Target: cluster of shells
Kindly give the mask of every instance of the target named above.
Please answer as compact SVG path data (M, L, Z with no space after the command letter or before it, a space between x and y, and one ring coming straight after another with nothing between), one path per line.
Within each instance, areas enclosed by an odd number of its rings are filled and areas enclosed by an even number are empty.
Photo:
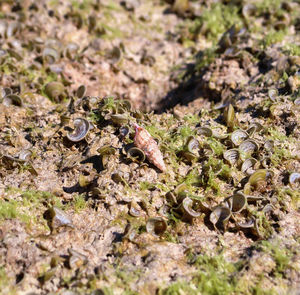
M196 196L189 192L189 187L182 183L166 194L164 205L155 217L149 219L146 225L146 230L156 235L162 235L167 229L168 225L167 221L170 215L190 222L204 214L208 215L211 223L216 229L226 229L232 222L238 229L249 231L259 237L262 235L261 230L266 223L262 216L272 217L275 213L277 201L272 196L275 175L272 169L271 157L276 142L264 139L265 129L259 122L253 122L240 129L233 108L230 104L223 116L227 130L219 132L210 125L195 128L183 147L176 152L176 157L192 167L196 163L203 163L203 168L199 177L206 181L210 173L232 183L236 191L217 206L208 204L204 196ZM65 138L68 142L84 146L81 152L84 156L71 154L63 157L60 170L65 171L74 167L90 156L95 154L100 157L102 167L108 168L113 157L118 154L123 162L152 167L153 160L147 159L147 152L135 144L133 139L135 132L133 127L135 123L145 126L149 123L150 115L133 110L128 100L100 99L86 96L86 88L83 84L75 92L67 107L62 107L59 127L72 127L74 131L66 133ZM32 108L24 101L26 86L38 89L53 101L58 103L68 96L67 89L71 82L64 74L61 60L66 59L70 61L80 60L87 49L82 49L75 43L64 43L55 39L44 40L38 37L22 39L23 23L18 20L0 20L0 37L3 46L0 51L0 65L18 73L15 63L23 61L24 47L30 48L32 54L30 70L44 70L49 73L60 75L60 81L47 81L42 75L33 81L24 81L17 87L4 87L0 93L0 102L6 107ZM92 131L95 127L86 117L91 112L97 115L97 124L110 124L114 126L111 132L116 132L122 144L121 150L110 144L98 146ZM39 174L32 162L32 150L23 150L15 155L1 154L1 163L6 167L11 169L22 165L34 175ZM81 173L78 180L79 187L86 189L89 195L100 199L103 193L97 185L97 180L100 176L95 173ZM221 51L233 56L232 47L236 40L244 36L244 32L233 27L221 38L219 46ZM111 176L114 182L127 186L126 174L121 171L114 171ZM206 138L212 138L221 144L225 151L218 156L207 142ZM129 203L129 214L134 217L141 217L141 206L134 202ZM242 10L243 16L250 20L256 12L254 5L246 4ZM297 60L280 60L284 70L289 62L293 73L299 75ZM121 50L115 46L108 56L113 64L121 59ZM285 13L280 19L276 16L276 25L279 29L290 24L289 16ZM292 187L297 187L300 173L294 172L289 175L289 182ZM80 29L83 24L83 17L74 13L70 16ZM278 90L270 89L269 98L276 105ZM89 30L95 30L95 19L91 16L87 20ZM175 11L186 10L179 5L180 1L175 1L173 8ZM166 173L172 168L166 158ZM217 161L213 164L208 164L208 159L212 157ZM231 173L224 173L224 168L227 164ZM292 9L287 3L283 8L288 11ZM295 107L299 107L299 97L294 102ZM18 82L18 75L12 77ZM295 88L291 82L291 90Z
M270 233L269 224L278 219L278 200L272 196L274 191L275 176L272 167L271 155L274 151L275 141L263 139L267 130L258 122L252 122L244 129L240 129L233 106L229 104L224 113L224 119L227 129L219 130L204 126L196 127L194 131L197 135L188 137L186 144L177 152L178 160L185 162L192 166L198 162L204 163L200 177L206 178L212 171L215 177L220 177L233 184L235 191L231 196L225 198L220 204L211 206L204 196L197 196L191 193L187 185L182 183L166 194L164 204L160 209L157 216L148 219L146 223L146 230L156 236L163 235L168 227L168 220L170 216L192 223L197 218L204 214L209 216L209 220L215 229L225 231L230 224L231 229L242 230L261 239ZM100 155L103 167L108 167L112 156L118 153L124 156L127 163L135 162L139 165L149 166L149 157L147 161L147 152L134 144L133 136L137 135L132 126L137 122L142 124L148 115L132 110L130 102L125 100L115 100L109 98L101 100L94 110L102 121L113 125L118 131L119 140L124 143L121 151L110 145L105 145L98 148L96 152ZM79 142L85 140L92 150L93 142L86 139L92 124L84 118L77 118L73 120L74 131L67 134L67 139L72 142ZM88 187L90 195L99 197L103 194L94 180L81 174L78 181L80 187ZM147 208L148 204L130 201L128 214L137 218L142 216L141 208ZM206 143L206 138L212 138L220 143L225 148L221 155L216 155L210 145ZM122 171L112 173L111 177L117 184L128 185ZM296 188L300 178L298 172L290 173L289 182L291 187ZM133 240L137 232L129 226L125 231L124 236ZM211 157L215 158L215 163L207 166L207 160ZM230 167L230 173L224 174L224 166ZM168 173L169 165L166 169L164 173ZM81 102L88 98L82 97ZM82 91L83 86L78 91Z
M234 229L245 231L259 238L264 237L270 233L265 227L269 226L266 221L278 220L279 209L277 197L273 197L275 186L275 175L272 169L272 163L271 156L274 152L275 141L271 140L265 140L266 128L258 122L252 122L244 129L240 128L232 105L229 105L224 112L224 122L227 126L227 132L219 133L219 131L208 126L204 126L196 128L197 136L192 136L188 138L186 148L180 151L180 156L191 162L206 159L209 155L217 159L213 165L205 166L202 172L204 178L211 170L215 176L221 175L223 171L224 162L230 165L231 173L220 176L229 182L233 182L235 190L231 196L225 198L221 203L216 206L210 207L204 198L192 195L186 190L187 187L183 184L177 187L174 191L167 194L170 204L178 206L172 208L178 213L179 211L183 218L190 221L194 218L199 217L201 212L207 214L211 223L216 230L226 230L230 220L234 225ZM205 144L205 138L211 137L217 139L222 144L225 149L221 156L216 155L209 145ZM293 171L289 176L289 183L292 188L297 189L299 181L299 173Z
M201 163L202 169L200 176L203 185L211 173L227 182L232 183L235 192L224 199L221 203L212 205L204 196L194 194L190 192L190 187L183 182L170 191L163 197L164 201L156 216L149 218L146 223L146 230L156 236L163 235L167 229L170 216L191 223L197 218L204 214L208 216L210 222L216 230L225 231L228 227L249 232L259 238L264 237L271 228L265 229L278 213L278 200L272 196L274 189L275 175L272 169L272 163L271 156L274 151L275 142L271 140L265 140L266 129L259 122L253 122L241 129L232 105L228 105L224 112L223 119L224 123L223 128L216 128L206 125L195 127L193 134L187 138L185 145L176 152L178 160L183 162L192 167ZM134 138L139 132L133 128L136 123L143 125L148 124L148 120L151 114L146 114L133 110L129 100L116 100L110 97L102 99L85 96L86 88L82 85L77 90L73 99L71 99L67 111L61 115L61 124L57 127L72 126L74 131L65 132L65 138L68 142L82 147L81 151L82 155L71 153L68 157L63 156L63 160L59 167L61 171L72 169L84 160L96 154L100 157L101 165L104 169L108 169L112 162L112 158L119 155L120 160L128 164L135 163L140 166L155 168L151 163L161 169L156 172L168 174L168 169L172 169L168 160L165 158L166 166L162 169L156 165L156 161L150 157L146 147L137 145ZM97 180L101 178L101 174L86 172L79 175L78 184L81 188L85 189L89 196L103 201L103 191L99 188ZM22 150L19 155L15 156L3 154L1 158L1 164L10 169L20 164L27 165L27 169L34 175L38 174L31 161L32 150ZM122 148L118 148L111 145L97 145L97 136L92 134L91 130L108 124L113 126L110 132L117 133ZM70 219L58 208L52 207L50 217L51 221L50 228L54 230L61 226L72 226ZM11 106L20 108L24 107L22 101L16 98L11 89L5 87L2 91L2 103L7 107ZM130 200L128 213L133 217L142 217L141 209L150 205L144 200L138 202ZM111 177L115 183L128 186L126 177L121 170L112 172ZM297 188L300 178L300 173L294 172L289 175L289 183L292 188ZM206 139L212 139L222 146L223 152L217 154ZM92 113L97 116L97 120L92 123L85 117L73 116L77 113ZM137 232L129 226L125 231L125 236L133 239ZM210 157L214 159L213 163L209 162ZM224 174L224 168L230 169ZM155 148L159 148L155 143Z
M62 102L75 87L73 86L74 82L67 69L69 64L78 63L83 63L86 58L90 64L94 64L95 62L92 57L99 48L91 42L88 37L83 42L79 43L76 37L72 38L67 34L56 34L55 31L50 30L51 26L44 25L37 16L40 9L44 11L40 13L45 13L45 17L49 17L51 23L54 12L50 9L51 5L39 3L34 3L34 1L26 1L26 3L16 3L13 12L5 13L3 18L0 21L0 65L2 70L1 85L8 88L12 88L12 92L6 91L5 104L11 104L20 105L22 96L31 95L36 92L47 95L54 102L58 103ZM72 11L72 5L66 4L62 10L64 13L64 18L68 20L78 29L86 28L88 34L104 34L105 29L98 27L96 17L92 12L88 15L81 11ZM110 64L116 64L121 58L122 52L120 48L112 45L110 49L105 47L103 53ZM99 4L92 5L96 12L99 8ZM47 38L43 37L47 34Z

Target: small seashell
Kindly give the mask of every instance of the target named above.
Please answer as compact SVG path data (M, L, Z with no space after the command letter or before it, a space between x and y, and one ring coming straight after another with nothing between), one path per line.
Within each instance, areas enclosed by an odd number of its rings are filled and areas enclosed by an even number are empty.
M247 197L241 192L237 192L231 196L226 200L232 213L237 213L243 210L247 205Z
M187 149L189 152L194 153L196 149L197 150L198 149L200 145L197 139L196 139L192 136L190 136L187 141Z
M237 222L236 224L238 228L245 229L250 229L254 227L255 223L255 219L253 218L250 219L244 222Z
M210 129L212 128L204 127L201 127L197 128L197 134L199 135L203 135L207 137L211 137L213 134L212 130Z
M169 204L172 206L175 204L177 204L177 199L175 194L173 193L175 192L169 191L165 196L168 203Z
M9 95L13 94L13 92L11 88L7 87L6 87L2 89L2 96L3 98Z
M146 231L151 234L155 236L160 236L166 231L167 227L167 222L161 217L155 217L153 218L149 218L146 224Z
M114 46L116 47L113 47L111 51L108 52L107 57L109 60L111 64L116 65L122 58L122 53L121 48Z
M86 92L86 87L85 85L81 85L77 88L76 93L77 98L83 98L85 96Z
M300 173L294 172L290 174L289 178L289 182L291 186L296 188L298 183L299 185L300 183Z
M0 37L4 38L5 36L5 35L7 28L7 23L3 20L1 20L0 25Z
M166 167L161 153L156 142L151 136L148 131L136 124L134 125L136 132L134 139L134 144L144 152L148 160L152 163L163 172L166 171Z
M10 95L6 95L3 100L3 104L6 106L7 106L13 105L21 107L22 106L22 102L21 98L17 95L13 94L8 94Z
M274 149L274 141L272 140L267 140L264 144L264 146L265 150L272 153Z
M128 121L128 117L126 115L122 114L112 114L110 117L110 118L113 122L114 123L119 125L124 124L126 124Z
M263 128L263 127L260 123L256 122L252 123L251 123L247 131L247 133L250 135L248 136L252 136L255 132L260 132Z
M183 215L182 218L182 219L188 221L192 221L194 217L195 218L199 217L202 214L199 212L194 210L193 207L193 203L194 203L192 199L188 197L187 197L185 198L184 198L181 204L178 209L180 209L181 210Z
M267 181L271 179L274 175L274 173L272 171L264 169L260 169L256 171L249 177L248 183L245 184L244 189L244 194L248 195L252 194L251 193L252 188L257 189L264 187L266 187Z
M64 51L64 55L70 59L70 60L74 60L75 59L79 49L79 46L75 43L69 43L65 49Z
M226 123L227 127L232 128L234 127L235 123L235 112L233 106L230 104L224 111L224 116Z
M141 216L141 212L138 207L138 206L135 202L131 202L130 206L129 213L132 217L139 217Z
M67 136L68 139L73 142L78 142L85 138L90 128L90 124L89 123L86 119L80 118L76 118L74 121L75 131L72 133L68 133Z
M55 274L57 270L57 267L54 267L44 273L38 278L39 282L43 284L51 279Z
M58 102L61 101L64 95L64 86L62 83L54 81L47 83L44 88L44 91L45 93L50 99L56 101L54 102Z
M121 127L120 127L119 131L119 135L122 139L126 137L129 132L129 127L127 126L123 126Z
M241 169L242 172L247 174L248 175L252 175L255 171L257 164L258 163L256 159L252 158L247 158L243 163Z
M240 153L241 157L243 160L250 156L254 153L258 151L259 147L255 140L247 140L245 141L244 141L240 144L238 149Z
M97 149L97 151L101 156L106 155L114 155L116 153L116 149L113 147L109 145L105 145Z
M268 95L272 102L276 102L278 95L278 90L276 89L272 89L274 88L268 90Z
M231 165L235 165L238 161L240 157L240 154L238 149L232 149L225 151L223 154L224 159L228 161Z
M239 229L246 231L250 231L251 233L259 238L261 237L261 234L258 227L258 223L256 219L253 217L250 218L250 219L245 222L239 222L236 224Z
M222 225L224 228L225 226L225 225L228 221L232 213L230 209L231 208L229 208L225 206L218 206L214 208L213 208L211 213L209 217L210 222L212 223L215 229L217 229L217 225Z
M242 141L247 139L248 137L248 133L243 130L239 129L235 131L231 134L231 139L232 143L236 146L239 146L242 142Z
M300 106L300 97L296 99L295 98L294 105L298 107Z
M123 235L122 240L128 240L132 242L133 242L136 236L137 236L137 232L136 231L131 224L132 223L127 223L127 224L124 231Z
M30 159L32 155L32 151L28 150L22 150L19 155L19 159L25 161L31 160Z
M57 229L60 227L69 227L74 228L73 224L69 216L62 210L54 206L48 210L48 213L51 220L50 221L50 226L52 231Z
M59 54L56 50L52 48L47 47L43 50L42 54L44 63L51 64L55 63L59 58Z
M18 31L20 27L19 23L15 22L12 22L8 24L7 27L6 32L6 36L9 38L16 34Z
M128 157L129 158L135 162L141 162L139 163L145 162L143 161L147 158L146 157L145 153L141 149L134 147L131 148L127 151Z

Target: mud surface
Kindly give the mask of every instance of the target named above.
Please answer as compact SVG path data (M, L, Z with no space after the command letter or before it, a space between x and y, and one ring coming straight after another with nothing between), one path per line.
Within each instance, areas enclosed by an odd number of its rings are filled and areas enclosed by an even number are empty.
M1 1L0 6L0 132L0 294L297 294L300 287L300 194L299 87L300 83L299 6L298 1L250 1L161 1L28 1ZM144 128L157 143L141 146L137 144L138 129L136 124ZM162 153L166 171L161 171L155 163L153 148Z

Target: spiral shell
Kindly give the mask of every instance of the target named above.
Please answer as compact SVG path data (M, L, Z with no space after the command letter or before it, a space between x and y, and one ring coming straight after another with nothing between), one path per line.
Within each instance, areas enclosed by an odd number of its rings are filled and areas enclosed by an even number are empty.
M166 167L161 153L156 142L151 136L148 132L147 130L136 124L134 125L136 133L134 139L134 144L144 152L148 160L163 172L166 171Z

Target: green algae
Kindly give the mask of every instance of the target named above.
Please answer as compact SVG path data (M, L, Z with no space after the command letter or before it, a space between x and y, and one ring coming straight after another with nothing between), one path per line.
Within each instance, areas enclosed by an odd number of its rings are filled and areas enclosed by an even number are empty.
M183 175L178 176L179 168L189 167L176 154L185 146L187 138L192 135L196 135L195 126L202 123L205 118L216 118L220 112L204 110L201 114L203 118L197 115L185 114L181 121L176 119L172 116L157 116L149 113L142 119L138 119L131 113L130 122L137 122L147 129L154 138L159 139L159 146L165 155L170 169L177 176L171 180L169 175L159 175L159 182L144 181L129 185L125 181L123 187L125 192L131 195L138 195L146 199L147 194L151 191L158 190L162 199L166 192L183 183L187 185L190 198L196 200L205 200L203 193L212 191L217 198L224 193L223 186L233 179L233 174L238 171L224 163L222 157L224 151L227 147L220 140L213 138L207 138L200 143L207 144L214 154L204 161L199 157ZM262 274L258 275L250 288L238 275L243 265L246 269L246 262L232 263L227 261L221 256L212 256L195 254L189 261L190 265L196 269L191 274L191 280L184 281L180 278L168 287L163 287L159 290L159 294L274 294L274 290L266 290L261 278ZM207 35L209 42L215 44L220 36L233 24L241 22L238 10L234 9L234 13L230 16L227 5L217 3L210 8L205 7L203 16L196 20L191 31L194 35L201 34ZM39 213L46 209L49 203L57 202L52 196L38 191L15 191L23 200L8 198L0 202L0 219L22 218L29 223L32 219L29 215L28 208L37 208ZM112 276L117 279L117 283L106 289L102 288L104 294L112 294L121 290L123 294L139 294L131 287L142 277L139 271L131 275L132 269L120 267ZM275 147L271 159L272 164L279 169L282 165L282 161L294 159L288 148L288 143L295 143L274 125L268 132L267 138L280 141ZM212 47L203 51L195 57L196 63L195 69L199 72L220 57L216 47ZM176 227L183 222L171 213L167 214L170 227L161 240L174 243L182 243ZM291 255L287 251L279 252L273 249L265 251L274 257L277 267L276 275L283 276L290 262L282 258L286 253L289 259ZM131 217L127 213L116 217L112 223L124 226L125 221L130 222L140 235L145 232L144 220ZM93 205L92 199L86 203L86 196L82 194L74 196L73 200L66 204L66 208L71 208L77 213ZM252 215L257 217L263 238L268 238L273 233L272 226L263 212L252 211ZM110 124L97 109L90 112L89 119L99 127L102 136L109 132L117 131L117 129L105 129L105 124ZM124 37L120 29L110 31L110 26L99 22L99 31L94 34L110 39ZM266 47L282 41L283 31L267 31L266 39L260 43ZM41 74L47 82L59 79L57 75L35 72L27 72L22 69L21 74L33 82ZM108 97L101 101L102 110L115 112L120 102L112 97ZM288 194L293 201L297 199L296 192L285 188L280 192L275 189L274 196L279 197L279 203ZM64 286L70 286L75 279L70 276L62 279ZM96 289L97 282L95 278L88 283L91 290ZM112 2L105 9L118 10L121 8ZM291 47L288 54L295 54L297 47ZM132 143L132 131L129 138L123 141L127 143ZM280 204L280 210L289 210L288 206ZM85 9L78 3L74 3L76 9ZM125 255L124 252L115 251L112 255ZM3 70L10 74L12 70L9 66ZM105 17L110 17L110 12L104 11ZM204 25L208 27L202 33L201 30ZM235 183L235 188L240 188L241 184ZM270 8L266 7L259 8L264 11ZM263 107L270 108L270 102ZM216 172L221 164L221 172ZM106 195L110 193L106 190L102 193ZM192 39L190 45L196 45ZM229 188L226 193L230 192L233 188ZM244 289L238 289L245 284ZM286 73L285 81L289 77ZM80 284L80 277L76 279ZM203 222L199 218L198 223ZM218 21L221 26L217 26ZM52 123L54 128L56 123Z
M176 282L172 284L168 287L159 291L159 294L164 295L199 294L235 294L236 288L236 282L235 275L238 269L236 265L232 263L226 262L224 258L221 254L216 256L202 255L189 254L188 260L190 264L194 266L197 269L192 274L192 279L187 282L182 281Z
M0 294L4 295L6 294L10 294L12 295L17 294L17 289L11 285L12 282L11 278L8 277L4 267L0 265Z
M285 270L291 266L290 264L292 255L291 251L286 248L281 247L280 245L280 241L271 241L273 242L267 241L262 241L261 244L261 250L266 253L270 255L274 260L276 264L276 270L275 270L277 275L283 275Z
M292 43L285 45L283 49L286 54L289 55L296 56L300 56L300 45L294 44L295 43Z
M285 30L278 31L272 30L270 30L263 39L262 42L264 48L267 48L274 44L279 43L283 41L285 36L287 35L287 31Z
M71 205L72 208L73 206L76 213L77 213L83 210L88 207L88 204L85 198L85 195L84 194L80 194L76 196L75 197Z
M8 202L4 200L1 200L0 203L0 220L7 219L9 219L16 218L18 214L17 209L18 205L17 202L13 201Z
M201 33L206 35L209 40L216 44L216 42L221 35L233 25L241 25L242 23L241 17L239 15L239 7L234 5L225 5L221 3L214 3L209 7L205 8L202 12L200 17L195 20L190 30L194 34Z
M0 220L4 220L16 218L20 220L25 223L29 227L34 226L41 227L39 226L46 227L46 222L41 222L38 215L33 215L31 210L35 210L41 216L47 208L53 204L58 207L62 207L61 200L60 200L49 192L38 191L32 190L23 190L16 188L11 187L6 189L6 192L8 196L6 199L0 201ZM14 195L18 195L18 198L10 198Z

